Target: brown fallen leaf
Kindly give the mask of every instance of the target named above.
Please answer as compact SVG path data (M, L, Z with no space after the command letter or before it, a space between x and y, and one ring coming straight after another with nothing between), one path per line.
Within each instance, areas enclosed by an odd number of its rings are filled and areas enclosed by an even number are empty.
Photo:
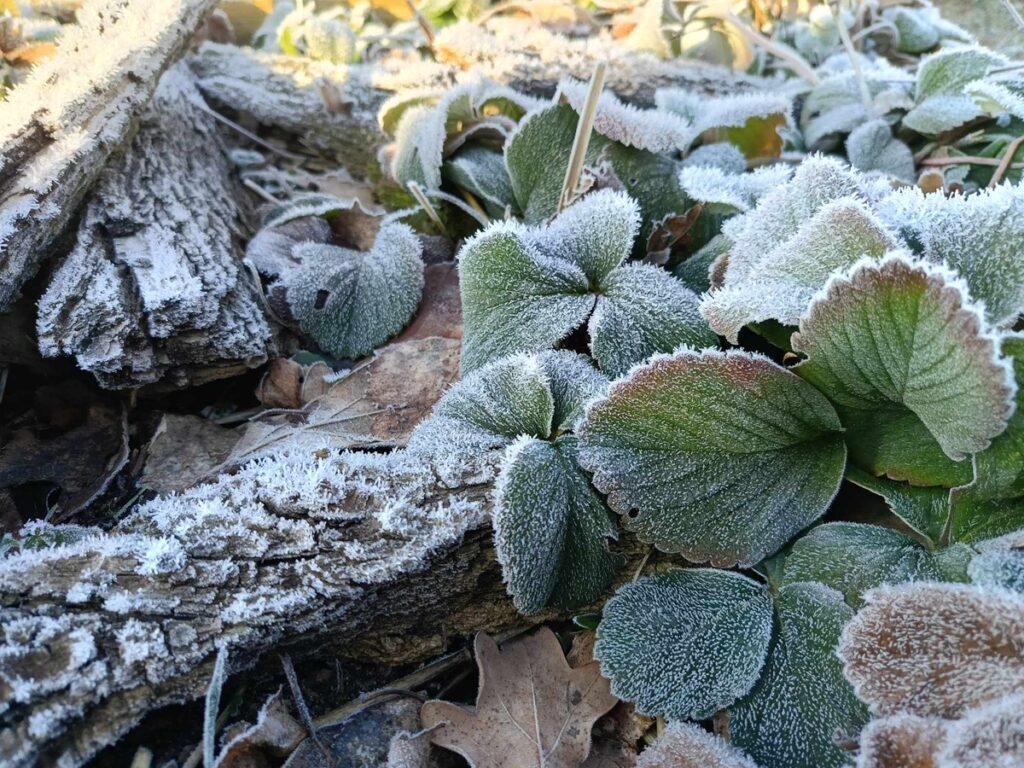
M743 752L720 737L715 735L692 723L675 722L668 724L662 735L646 750L640 756L636 764L636 768L759 768L756 764Z
M680 214L670 214L655 223L646 245L646 253L644 261L658 266L662 266L669 262L673 255L673 251L681 251L693 244L693 236L691 232L703 210L704 205L699 203Z
M475 639L476 658L480 673L480 684L475 711L443 701L428 701L420 710L424 728L438 727L430 736L433 743L461 754L473 768L574 768L583 764L590 750L592 728L597 719L618 703L595 661L571 670L554 632L543 627L536 634L508 643L502 651L492 638L481 632Z
M904 712L928 717L959 718L968 709L1024 689L1024 596L1001 590L991 590L972 585L920 583L874 589L866 594L866 604L845 627L838 651L847 679L853 684L859 698L867 703L874 714L896 714Z
M206 476L225 460L240 437L240 432L219 425L207 419L193 415L165 414L149 444L148 456L138 485L160 493L182 491Z
M297 409L322 396L330 386L324 381L324 376L333 373L332 369L324 363L319 361L309 365L303 365L288 358L276 358L271 360L255 392L257 399L267 408Z
M303 726L290 715L280 689L270 696L260 709L256 723L238 734L225 744L214 764L216 768L263 768L272 764L268 757L284 757L294 751L307 735Z
M939 753L945 742L949 721L906 714L900 714L881 718L870 721L861 732L857 768L936 768Z
M458 340L462 338L462 316L458 273L454 261L427 265L424 272L425 281L422 301L413 320L402 333L397 336L392 343L432 337L439 337Z

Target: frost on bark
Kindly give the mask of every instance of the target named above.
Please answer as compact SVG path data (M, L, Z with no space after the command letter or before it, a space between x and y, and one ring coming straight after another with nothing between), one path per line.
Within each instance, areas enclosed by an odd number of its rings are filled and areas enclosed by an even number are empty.
M217 0L87 0L78 13L78 24L66 27L55 56L36 67L26 81L12 91L0 112L0 313L6 310L19 295L22 284L31 278L113 152L124 147L140 111L148 102L161 72L174 60Z
M38 331L40 349L45 356L73 355L81 368L94 373L102 385L112 388L131 387L161 381L175 385L196 384L264 362L272 336L252 279L240 262L239 228L240 214L233 190L229 164L218 137L216 125L184 64L175 65L164 74L130 148L103 172L86 205L73 250L57 270L39 304Z
M144 505L106 534L96 529L64 528L64 545L7 556L0 568L0 765L79 765L157 707L203 696L219 646L229 645L232 674L255 665L259 654L287 642L292 653L325 649L365 661L397 664L441 653L447 636L483 629L495 631L521 622L505 592L490 542L488 502L495 456L469 466L445 467L407 453L365 454L295 448L252 462L218 481Z
M482 77L513 86L527 94L550 97L567 74L587 80L600 59L615 62L608 72L607 87L628 101L650 106L656 88L674 86L709 94L732 94L766 86L760 79L691 61L664 61L650 54L627 50L610 40L571 40L545 30L499 26L494 32L471 24L459 24L438 32L435 48L438 62L378 62L370 64L340 65L207 42L189 59L201 90L214 104L250 115L260 123L297 135L306 146L332 155L354 174L364 173L375 161L375 150L385 142L376 114L384 99L398 91L427 88L445 89L458 82L473 82Z

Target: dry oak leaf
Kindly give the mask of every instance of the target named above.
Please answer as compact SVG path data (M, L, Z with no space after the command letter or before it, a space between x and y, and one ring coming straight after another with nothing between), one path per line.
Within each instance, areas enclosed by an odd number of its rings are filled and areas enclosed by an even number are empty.
M591 745L591 730L595 722L618 702L595 661L572 670L567 662L557 639L551 630L542 627L537 633L508 644L501 652L492 638L481 632L475 637L475 653L480 675L480 684L475 711L443 701L427 701L420 711L424 728L439 726L432 734L432 743L460 753L475 768L577 768L587 758Z

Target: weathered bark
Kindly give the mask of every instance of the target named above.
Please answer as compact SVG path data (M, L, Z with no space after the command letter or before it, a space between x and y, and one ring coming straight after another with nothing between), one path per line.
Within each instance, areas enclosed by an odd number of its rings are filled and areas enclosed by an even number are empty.
M159 381L180 386L231 374L265 362L272 335L252 278L241 264L240 221L229 164L218 137L216 124L184 64L177 64L164 74L149 106L142 116L140 129L126 153L106 168L91 194L79 228L76 245L55 274L39 305L37 329L40 350L45 356L73 355L81 369L92 372L104 387L134 387Z
M416 88L443 88L459 82L486 77L534 95L551 96L562 77L589 78L597 61L604 59L614 62L608 71L607 87L628 101L650 106L656 87L678 86L709 94L745 92L768 84L760 79L691 61L663 61L650 54L634 52L606 39L570 40L538 29L500 27L496 33L465 22L441 31L436 39L437 62L384 61L371 64L345 66L256 51L250 48L205 43L189 60L201 89L213 103L250 115L261 123L297 135L309 147L333 156L354 174L366 173L385 139L377 122L377 111L386 98L396 92Z
M175 59L217 0L89 0L78 14L79 23L66 28L55 56L38 67L2 104L0 125L0 312L5 311L18 296L22 285L33 276L113 152L125 146L139 113L149 100L161 72Z
M260 653L287 643L293 653L326 647L343 656L392 664L425 658L443 651L447 637L480 629L498 631L521 623L504 591L489 532L490 494L495 457L483 457L475 466L449 466L404 452L382 455L284 449L271 458L253 462L211 484L147 504L106 534L90 531L71 544L6 557L0 564L0 596L4 604L0 633L0 764L77 766L157 707L203 695L218 646L229 645L232 673L254 666Z

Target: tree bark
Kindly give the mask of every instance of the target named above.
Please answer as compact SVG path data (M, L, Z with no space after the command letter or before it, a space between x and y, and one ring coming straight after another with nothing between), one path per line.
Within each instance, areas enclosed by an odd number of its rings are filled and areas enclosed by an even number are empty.
M38 527L36 533L55 547L9 555L0 562L0 736L0 764L78 766L156 708L203 696L218 647L228 645L232 674L254 666L261 653L287 644L293 652L326 647L357 660L395 664L428 658L444 650L447 637L480 630L499 631L523 623L507 597L491 544L489 517L496 456L484 456L471 466L455 466L402 451L390 455L284 449L269 459L253 462L213 483L146 504L106 535L94 529Z
M112 154L126 145L138 116L152 94L161 72L176 58L217 0L89 0L79 12L77 24L67 26L54 57L41 65L3 102L0 134L0 313L16 300L24 283L32 277Z
M274 343L252 277L241 264L241 222L229 163L217 134L217 126L185 65L178 63L164 74L149 106L142 115L140 129L127 151L104 170L88 201L73 250L58 269L39 303L37 330L40 350L45 356L73 355L79 367L94 374L104 387L115 388L135 387L159 382L177 386L196 384L262 364Z
M339 65L207 42L189 59L201 90L214 104L250 115L261 123L299 136L305 145L335 158L355 175L365 174L376 162L376 153L386 140L377 122L377 112L386 98L400 91L412 89L443 89L459 82L485 77L537 96L550 97L562 77L589 78L598 60L611 60L605 85L627 101L650 107L657 87L682 86L708 95L743 92L769 86L765 80L692 61L666 61L647 53L631 51L614 42L600 39L571 40L540 29L497 27L496 32L465 22L439 31L435 45L436 62L383 61L369 64Z

